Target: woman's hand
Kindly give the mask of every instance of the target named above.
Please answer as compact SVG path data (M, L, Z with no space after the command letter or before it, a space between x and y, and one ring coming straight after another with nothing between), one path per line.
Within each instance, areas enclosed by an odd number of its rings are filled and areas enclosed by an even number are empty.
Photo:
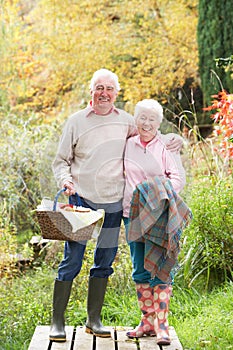
M66 191L63 193L67 196L74 195L76 192L75 188L73 183L69 181L65 181L63 184L63 188L66 188Z

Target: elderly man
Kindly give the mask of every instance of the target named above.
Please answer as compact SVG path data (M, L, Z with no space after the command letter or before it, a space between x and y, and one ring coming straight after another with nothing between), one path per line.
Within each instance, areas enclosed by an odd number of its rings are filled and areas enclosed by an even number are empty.
M66 189L65 193L69 198L71 203L77 205L75 193L79 194L83 206L96 210L105 209L105 217L103 226L94 251L94 264L90 270L88 290L86 332L101 337L110 337L110 331L102 325L100 317L106 289L108 278L113 272L112 264L117 253L118 239L122 217L122 202L124 186L123 165L123 156L126 140L137 133L133 117L125 111L116 108L114 104L120 87L117 75L106 69L100 69L94 73L90 84L91 102L86 108L70 116L66 123L58 148L57 154L53 163L53 171L59 186ZM64 315L70 294L73 280L80 272L87 242L65 242L64 257L58 268L58 276L55 281L53 300L53 317L50 335L50 340L61 342L66 340ZM170 147L176 149L180 147L180 140L168 140Z

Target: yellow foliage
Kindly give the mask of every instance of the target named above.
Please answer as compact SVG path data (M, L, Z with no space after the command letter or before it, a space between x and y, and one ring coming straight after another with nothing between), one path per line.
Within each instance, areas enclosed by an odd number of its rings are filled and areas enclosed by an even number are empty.
M0 89L8 91L8 102L17 111L25 112L32 111L41 113L42 117L50 115L52 121L61 109L69 105L74 109L89 100L88 82L95 70L104 67L111 69L118 74L122 89L120 93L119 99L126 102L126 106L133 105L141 98L163 96L164 92L183 84L186 78L197 77L197 49L196 36L197 14L197 1L174 0L114 1L95 0L91 2L86 0L76 1L70 0L6 1L2 1L2 34L1 43L2 69L0 75Z
M0 221L0 242L1 240L0 249L0 278L7 277L7 278L11 277L17 271L16 264L17 259L16 256L17 250L16 229L10 221L10 215L5 201L2 201Z

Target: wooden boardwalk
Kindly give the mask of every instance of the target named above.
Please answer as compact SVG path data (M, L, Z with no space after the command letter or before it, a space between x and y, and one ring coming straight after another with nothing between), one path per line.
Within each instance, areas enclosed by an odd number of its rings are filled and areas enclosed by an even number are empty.
M110 338L101 338L85 333L85 327L78 327L66 326L67 341L62 343L53 342L49 340L49 334L50 326L37 326L30 344L28 350L183 350L182 346L173 327L169 327L170 336L172 341L170 346L158 346L156 343L156 337L145 337L137 339L130 339L125 335L126 331L133 328L127 327L114 327L116 328L108 327L111 329L112 337Z

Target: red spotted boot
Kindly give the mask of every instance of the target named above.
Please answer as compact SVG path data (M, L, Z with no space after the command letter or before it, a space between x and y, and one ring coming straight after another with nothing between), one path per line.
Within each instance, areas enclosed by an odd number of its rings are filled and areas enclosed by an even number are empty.
M154 309L154 305L153 288L151 288L149 284L136 284L136 288L138 300L138 303L143 315L142 316L140 324L134 329L130 331L129 331L125 334L130 338L139 338L145 336L143 335L150 336L155 336L154 325L154 316L155 314Z
M154 287L154 307L155 313L156 315L154 324L155 328L155 332L157 336L157 344L160 345L169 345L171 344L171 340L170 340L168 327L169 327L168 323L168 319L169 307L170 297L172 293L172 286L170 285L165 284L161 284Z

